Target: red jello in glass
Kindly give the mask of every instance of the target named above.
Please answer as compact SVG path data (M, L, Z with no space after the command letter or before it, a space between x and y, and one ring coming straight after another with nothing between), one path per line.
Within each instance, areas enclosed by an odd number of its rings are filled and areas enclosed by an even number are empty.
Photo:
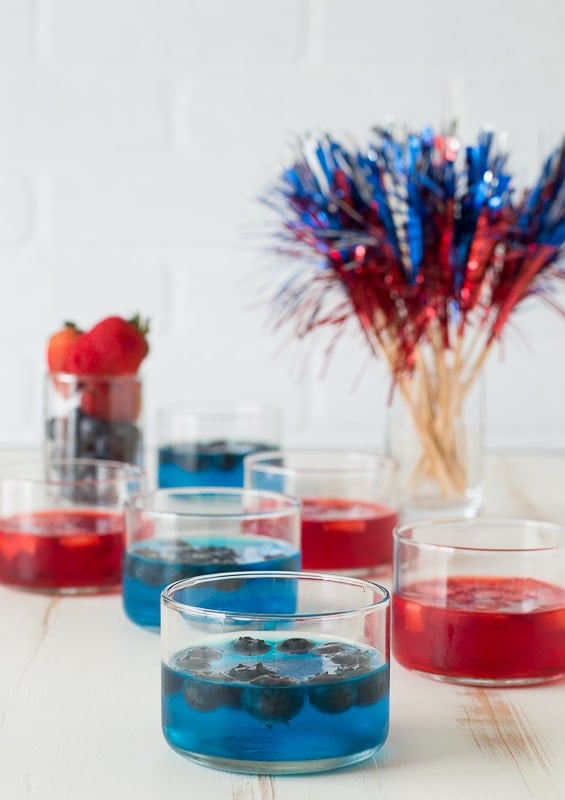
M410 669L448 680L484 684L513 684L539 682L555 679L565 674L565 588L532 578L525 577L452 575L445 579L424 580L404 585L401 591L393 595L393 652L399 663Z
M253 488L273 491L301 498L302 566L305 570L324 571L361 576L368 576L390 570L392 560L393 531L397 523L398 468L393 460L376 452L348 450L314 449L292 449L247 455L244 461L245 485Z
M0 520L0 583L33 591L84 591L92 588L99 591L119 589L121 579L121 568L124 545L124 519L122 513L86 509L82 510L52 510L18 514Z
M302 499L302 569L338 571L379 569L391 564L393 541L392 534L398 518L397 512L388 506L369 502L337 498L316 498Z
M144 484L144 472L139 466L106 460L84 459L35 459L0 465L0 584L29 591L71 594L106 592L120 590L122 558L125 547L125 504L129 497L142 491Z

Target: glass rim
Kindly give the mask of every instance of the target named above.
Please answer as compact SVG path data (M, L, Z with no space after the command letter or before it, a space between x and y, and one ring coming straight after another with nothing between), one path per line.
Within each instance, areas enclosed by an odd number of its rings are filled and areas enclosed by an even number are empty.
M432 551L450 551L480 553L526 553L556 551L565 547L565 526L551 521L514 517L481 517L471 518L458 517L435 520L429 519L415 520L397 525L393 531L393 538L396 542ZM447 530L451 528L462 529L466 528L477 529L482 525L507 531L513 528L520 528L524 530L528 528L537 528L556 535L556 540L553 544L546 544L515 546L497 546L473 545L472 543L442 542L429 541L425 539L412 538L407 534L416 528L424 531L436 528ZM563 541L556 541L560 534Z
M153 516L198 520L247 520L276 518L293 513L299 516L302 503L299 497L277 492L243 487L200 486L196 487L180 487L160 488L136 494L126 500L126 506L128 510L141 512ZM222 513L211 513L152 508L150 504L151 500L173 496L188 497L224 496L230 498L250 496L257 499L285 501L277 507L260 510Z
M395 472L399 467L395 459L388 455L377 451L356 449L322 448L283 448L285 449L262 451L246 455L244 459L244 465L246 469L270 475L284 475L288 476L305 475L324 475L328 476L337 475L362 475L379 472L386 467ZM365 463L344 464L337 466L279 466L267 463L271 459L277 458L282 459L292 456L314 456L343 457L345 461L350 456L360 459L364 459Z
M0 464L0 484L11 484L37 486L61 485L70 486L92 484L100 485L104 484L108 485L137 479L141 481L146 477L145 469L141 466L125 462L101 459L81 458L57 458L46 460L39 457L16 460ZM89 475L79 478L75 477L65 478L43 475L12 474L10 470L42 468L62 466L90 467L103 468L114 474L102 477Z
M281 415L281 409L274 404L243 400L228 401L199 398L192 402L178 402L173 404L160 406L157 410L157 415L160 421L176 416L180 418L217 419L230 420L234 418L270 417L278 419Z
M244 620L277 621L284 620L301 621L331 619L354 616L379 608L385 608L390 605L391 595L387 587L370 580L343 575L318 572L270 570L271 571L242 571L199 575L174 582L165 587L161 593L161 604L169 610L181 613L191 612L220 620ZM240 579L251 580L274 579L293 579L320 582L328 581L376 590L382 594L379 600L352 608L333 611L298 613L237 612L208 608L180 602L172 597L173 593L189 587L211 581L236 580Z

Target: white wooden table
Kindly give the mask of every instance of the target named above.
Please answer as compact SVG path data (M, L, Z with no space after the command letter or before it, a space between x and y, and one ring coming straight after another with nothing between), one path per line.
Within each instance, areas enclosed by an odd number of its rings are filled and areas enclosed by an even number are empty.
M278 778L223 773L194 764L168 749L160 730L159 637L133 626L122 612L120 596L63 598L35 595L0 588L0 799L5 800L178 800L182 799L287 800L304 797L313 800L418 800L565 799L565 681L529 689L489 690L453 686L414 676L393 663L391 679L391 735L375 758L350 769L317 775ZM528 457L489 456L485 513L527 516L565 522L565 456Z

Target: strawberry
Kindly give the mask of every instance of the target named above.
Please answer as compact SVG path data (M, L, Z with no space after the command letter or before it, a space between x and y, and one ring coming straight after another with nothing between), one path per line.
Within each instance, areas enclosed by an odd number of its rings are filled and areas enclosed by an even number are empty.
M146 336L149 328L149 321L144 321L137 315L130 320L117 316L111 316L103 319L76 340L68 351L64 363L65 371L79 375L118 375L135 374L148 351Z
M104 381L87 381L81 394L80 407L85 414L109 422L121 420L135 422L141 413L141 386L137 379L128 375L110 382Z
M65 322L63 328L54 333L48 340L47 349L47 361L49 372L59 372L64 370L64 365L70 350L77 340L81 337L82 333L73 322Z

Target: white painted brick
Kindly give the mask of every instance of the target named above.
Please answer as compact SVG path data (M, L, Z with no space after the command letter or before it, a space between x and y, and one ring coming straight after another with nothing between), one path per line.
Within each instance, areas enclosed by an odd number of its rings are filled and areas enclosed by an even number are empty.
M74 65L125 64L160 66L197 66L209 64L241 62L259 65L291 62L297 60L302 42L301 26L305 12L303 0L278 0L266 3L262 0L213 0L190 0L98 0L94 3L87 0L52 0L51 25L52 58L57 62Z
M0 5L0 65L22 64L30 60L33 52L33 13L34 3L30 0L1 0Z
M160 335L166 332L169 300L166 281L166 259L142 254L118 253L111 251L92 252L86 251L48 251L44 248L34 248L18 253L3 254L3 259L11 264L7 277L12 291L0 292L0 340L24 336L33 337L35 351L43 356L48 335L58 329L64 321L71 320L85 329L103 317L114 313L130 317L137 312L152 319L152 334ZM19 291L20 302L14 302L14 296Z
M514 0L478 0L472 3L454 3L450 0L431 0L427 3L369 2L365 0L322 0L323 15L321 40L323 58L327 63L339 66L377 64L383 68L382 81L387 85L396 70L403 67L414 68L412 94L426 94L430 87L424 72L431 68L440 69L447 75L463 64L476 69L488 68L495 74L501 71L512 73L519 67L542 72L563 70L562 31L565 25L565 5L559 0L541 0L534 5ZM365 89L363 95L370 98Z
M506 347L503 360L499 353L492 356L487 366L485 383L487 400L488 444L491 448L508 448L565 450L565 370L563 366L563 334L560 339L543 336L530 336L529 348Z
M251 215L259 182L253 169L241 169L236 165L192 166L179 159L149 160L130 159L86 167L74 166L53 171L51 188L53 237L59 243L71 242L108 243L136 248L155 244L167 247L178 243L220 241L234 242L242 224Z
M0 168L0 244L18 244L26 241L32 233L34 221L34 204L31 184L26 176L11 170Z
M390 72L385 82L381 73L375 69L363 71L362 77L354 71L337 71L332 67L321 69L215 71L200 75L188 100L187 129L189 140L203 155L217 159L245 158L251 160L263 159L275 167L282 160L288 158L298 134L328 132L343 140L354 135L360 143L366 142L374 125L383 122L388 115L416 127L432 123L444 115L447 89L442 76L435 74L425 94L414 91L414 74L401 66Z
M42 386L42 372L36 369L37 363L28 340L16 340L11 338L7 340L0 340L0 362L5 373L9 378L9 391L3 391L0 400L0 441L4 443L15 444L39 441L41 420Z
M160 80L110 74L72 73L67 75L44 72L13 73L8 77L0 75L0 151L27 155L58 154L71 155L77 153L135 152L158 148L167 143L167 97L165 88Z
M204 399L222 398L228 401L252 401L278 405L283 410L284 442L288 443L301 433L308 424L308 380L300 382L292 379L287 366L274 358L272 343L265 339L240 337L236 332L229 336L214 338L202 336L195 339L187 336L162 336L153 347L145 369L146 381L148 438L155 443L157 434L156 419L159 408L169 405L193 404Z

